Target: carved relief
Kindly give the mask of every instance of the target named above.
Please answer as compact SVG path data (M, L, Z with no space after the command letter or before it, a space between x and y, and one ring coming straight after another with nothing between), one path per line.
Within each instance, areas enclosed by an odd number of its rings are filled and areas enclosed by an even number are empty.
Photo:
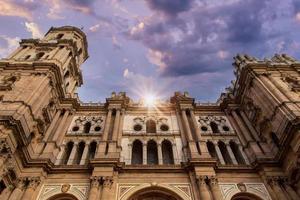
M219 186L221 190L221 192L224 198L224 200L229 200L236 194L241 193L239 192L244 192L256 195L264 200L271 200L271 198L266 188L263 183L219 183Z
M2 90L6 91L4 90L12 90L13 87L16 81L20 80L20 75L15 73L11 73L11 74L5 76L1 79L0 80L0 91Z

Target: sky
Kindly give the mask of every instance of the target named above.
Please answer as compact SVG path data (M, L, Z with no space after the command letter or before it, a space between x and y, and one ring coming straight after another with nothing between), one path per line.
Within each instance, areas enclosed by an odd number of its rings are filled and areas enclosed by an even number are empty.
M82 29L87 35L89 56L88 60L81 66L84 84L78 89L80 100L84 102L105 102L105 98L109 97L112 91L125 91L132 99L137 100L150 93L161 99L166 99L173 95L175 91L188 91L190 95L200 102L215 102L220 95L234 78L232 65L233 57L238 53L245 53L261 59L272 56L276 53L286 53L296 58L300 59L300 0L154 0L0 0L0 57L5 57L17 47L20 39L29 38L42 38L51 26L57 27L68 25L76 26Z

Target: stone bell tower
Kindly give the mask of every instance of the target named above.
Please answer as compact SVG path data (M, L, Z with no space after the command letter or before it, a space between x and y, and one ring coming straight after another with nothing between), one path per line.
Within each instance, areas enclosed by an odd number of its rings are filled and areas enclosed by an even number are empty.
M53 68L58 68L58 71L54 74L58 76L57 84L61 86L62 90L61 92L68 97L74 97L74 94L78 86L82 85L82 75L80 69L80 65L88 58L87 47L87 42L85 34L79 29L74 27L68 26L62 27L52 27L46 34L43 39L23 39L20 43L20 47L5 60L9 61L10 63L15 62L26 64L32 63L33 66L41 68L52 65L51 71L53 71L52 67Z
M53 26L42 39L25 39L21 40L19 48L8 57L0 60L0 95L1 99L0 108L1 115L0 120L10 119L9 124L20 123L20 131L17 131L22 139L18 145L24 145L28 146L28 151L33 157L45 149L52 151L48 144L48 140L59 142L60 134L57 132L62 131L57 128L59 121L64 121L70 114L70 108L63 105L64 100L69 99L76 98L76 90L82 83L82 76L80 66L88 57L86 36L81 30L75 27L67 26L54 28Z

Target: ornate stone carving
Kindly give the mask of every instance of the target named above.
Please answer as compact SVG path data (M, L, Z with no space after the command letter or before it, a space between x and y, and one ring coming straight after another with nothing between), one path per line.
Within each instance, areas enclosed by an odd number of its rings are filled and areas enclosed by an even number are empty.
M11 73L11 74L4 76L0 81L0 91L3 90L12 90L12 88L16 81L18 81L20 79L20 75L15 73Z
M99 187L100 183L102 179L101 177L97 176L93 176L90 178L91 186L92 187Z
M61 192L65 193L68 192L71 186L70 184L63 184L61 187Z
M242 192L246 192L247 190L246 185L243 183L238 183L237 185L238 189Z
M107 187L111 188L111 187L113 183L113 177L107 176L109 177L104 177L103 180L103 187Z
M35 190L38 186L40 183L41 182L40 177L28 177L27 179L28 185L27 183L27 187L33 188Z

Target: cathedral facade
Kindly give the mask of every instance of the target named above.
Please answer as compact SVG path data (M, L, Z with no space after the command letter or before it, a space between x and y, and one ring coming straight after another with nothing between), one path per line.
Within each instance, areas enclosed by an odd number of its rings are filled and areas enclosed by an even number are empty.
M68 26L50 29L42 39L23 39L20 43L20 47L8 57L0 61L0 200L7 200L240 200L300 200L300 97L300 83L299 78L300 62L285 54L277 55L270 59L260 60L247 55L236 55L233 63L236 79L216 103L204 104L198 103L187 93L176 92L168 101L157 101L155 106L147 106L143 101L134 102L124 92L114 93L103 103L84 103L80 102L75 91L82 83L81 65L88 57L86 36L79 28Z

